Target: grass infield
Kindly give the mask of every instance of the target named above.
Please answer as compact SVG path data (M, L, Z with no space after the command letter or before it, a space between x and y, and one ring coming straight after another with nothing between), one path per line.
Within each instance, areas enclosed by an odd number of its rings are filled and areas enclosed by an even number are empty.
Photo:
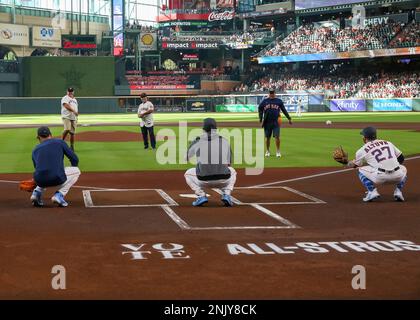
M309 167L340 166L332 158L332 151L337 145L341 145L349 152L350 158L363 143L358 129L312 129L285 127L282 131L282 151L283 157L279 159L274 157L264 158L264 167ZM191 164L169 164L161 165L156 161L155 152L151 150L144 150L142 142L84 142L78 141L76 145L76 150L80 160L81 171L102 172L152 170L183 170L192 166ZM8 128L0 130L0 173L28 173L33 171L31 152L37 143L35 136L37 131L33 128ZM319 121L340 119L340 122L348 121L361 122L384 122L389 119L395 122L407 122L420 121L420 114L415 113L393 114L365 114L308 114L297 121ZM158 134L160 129L171 129L177 139L175 143L178 147L179 137L178 127L167 127L159 126L159 122L166 122L182 120L195 121L202 121L203 117L213 116L220 121L255 121L256 114L206 114L156 114L157 124L154 132ZM420 153L419 132L404 130L380 130L380 138L390 140L400 148L406 156ZM61 124L60 118L56 115L45 116L0 116L0 124ZM137 122L135 115L119 114L117 115L83 115L79 118L81 124L109 122ZM82 126L78 128L78 133L89 131L121 131L140 132L137 126L120 125L116 126ZM62 126L51 128L54 136L61 136ZM247 143L244 148L252 149L252 154L255 155L255 143L251 144ZM237 168L246 167L255 167L253 163L233 165ZM234 129L238 130L252 130L255 142L256 129ZM159 141L158 146L169 142ZM272 146L272 155L274 152L274 140ZM232 149L236 148L232 139Z

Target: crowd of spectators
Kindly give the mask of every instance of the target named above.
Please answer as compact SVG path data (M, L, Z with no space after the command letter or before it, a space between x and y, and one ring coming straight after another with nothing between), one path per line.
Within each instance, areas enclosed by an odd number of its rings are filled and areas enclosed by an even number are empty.
M414 21L409 25L399 34L391 41L390 46L391 47L409 47L420 46L420 22L416 22Z
M126 23L125 28L126 29L135 30L139 30L142 32L153 32L157 31L157 28L153 26L147 25L143 25L134 20L132 23L128 22Z
M188 77L183 75L167 75L151 76L131 75L126 77L130 86L148 86L171 85L180 85L188 83Z
M263 55L274 56L315 53L328 52L343 52L350 51L379 49L391 47L415 45L419 43L420 39L419 23L412 23L408 25L400 22L387 22L389 23L371 24L361 28L347 27L341 30L337 24L331 23L329 25L307 24L302 26L283 39L278 41L276 45L268 51L262 52Z
M301 72L296 72L279 75L270 75L254 81L250 84L244 83L235 88L235 92L241 92L245 93L254 92L266 92L271 88L275 88L280 92L285 92L289 90L304 91L315 91L322 92L328 98L407 98L420 97L420 73L408 71L403 72L387 72L367 74L357 74L346 72L339 72L324 75L319 73Z

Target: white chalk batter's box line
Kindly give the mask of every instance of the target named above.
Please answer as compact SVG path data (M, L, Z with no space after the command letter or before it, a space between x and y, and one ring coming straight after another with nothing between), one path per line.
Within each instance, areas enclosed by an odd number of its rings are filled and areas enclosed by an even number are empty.
M233 202L238 205L256 205L254 204L261 205L285 205L308 204L326 204L326 202L317 198L297 190L289 187L283 186L272 186L268 187L236 187L235 190L242 190L265 189L283 189L300 196L311 201L297 201L289 202L291 201L275 202L256 202L246 203L241 201L236 198L231 196ZM224 193L219 189L212 189L216 192L221 195Z
M279 186L274 187L257 187L253 188L245 187L238 187L234 189L283 189L296 194L311 201L297 202L277 202L255 203L245 203L233 197L232 200L236 205L243 206L247 205L253 207L262 213L283 224L284 225L266 226L223 226L201 227L192 227L175 212L170 206L178 206L180 205L161 189L114 189L92 190L83 190L84 201L87 208L119 208L142 207L161 207L168 216L183 230L202 230L246 230L269 229L289 229L300 228L299 226L261 205L308 204L325 204L326 202L314 197L289 187ZM91 192L128 192L131 191L156 191L168 203L162 204L134 205L94 205L91 196ZM212 190L219 194L223 194L220 189L214 188Z
M83 196L86 208L119 208L142 207L161 207L164 205L174 206L178 206L178 203L173 199L164 191L161 189L103 189L99 190L83 190ZM124 205L95 205L93 202L91 192L130 192L132 191L154 191L158 193L165 201L165 203L153 204L146 204Z

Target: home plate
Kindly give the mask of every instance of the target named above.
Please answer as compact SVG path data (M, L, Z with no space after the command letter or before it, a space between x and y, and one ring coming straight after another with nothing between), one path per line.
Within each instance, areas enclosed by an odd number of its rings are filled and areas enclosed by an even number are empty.
M197 198L197 195L193 194L179 194L180 197L189 198L195 198L193 199ZM210 195L208 194L206 194L206 197L210 197Z

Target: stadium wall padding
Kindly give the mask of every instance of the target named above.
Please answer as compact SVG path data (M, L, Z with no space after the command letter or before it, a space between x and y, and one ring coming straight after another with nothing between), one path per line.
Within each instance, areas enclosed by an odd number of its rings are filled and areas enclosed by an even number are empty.
M56 114L60 117L61 109L60 103L62 99L57 97L55 98L0 98L0 114ZM126 109L121 107L119 103L119 99L116 97L99 97L97 98L78 98L79 108L80 113L117 113L126 112Z
M115 66L114 57L26 57L22 59L23 61L24 75L23 82L24 97L55 97L64 96L67 88L71 86L75 88L75 93L76 97L89 96L114 96Z

